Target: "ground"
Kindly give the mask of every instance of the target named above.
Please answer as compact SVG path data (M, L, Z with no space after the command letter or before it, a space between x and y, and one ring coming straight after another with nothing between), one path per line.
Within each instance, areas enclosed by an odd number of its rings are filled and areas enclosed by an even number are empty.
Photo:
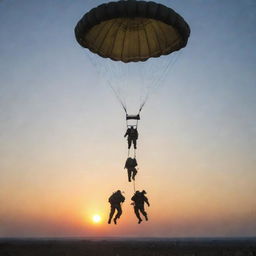
M117 239L111 240L97 239L99 240L77 239L41 239L35 240L28 239L24 240L14 239L2 239L0 242L0 256L81 256L162 256L256 256L256 239L175 239L128 239L119 240Z

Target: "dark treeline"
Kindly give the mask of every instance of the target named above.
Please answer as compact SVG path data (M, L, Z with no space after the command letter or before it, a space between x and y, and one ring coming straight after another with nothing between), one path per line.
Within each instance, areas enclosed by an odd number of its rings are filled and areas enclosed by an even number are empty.
M77 240L0 240L0 256L80 256L158 256L256 256L256 240L251 239L245 240L178 240L174 241L162 240L138 241L134 240L120 241L113 241L105 240L99 241Z

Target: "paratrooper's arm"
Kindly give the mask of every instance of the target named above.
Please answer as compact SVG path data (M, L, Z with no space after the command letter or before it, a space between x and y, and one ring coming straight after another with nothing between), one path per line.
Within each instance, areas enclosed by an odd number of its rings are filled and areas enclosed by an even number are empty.
M128 130L127 130L124 136L125 138L128 134Z
M149 207L150 205L150 204L147 197L145 197L144 200Z

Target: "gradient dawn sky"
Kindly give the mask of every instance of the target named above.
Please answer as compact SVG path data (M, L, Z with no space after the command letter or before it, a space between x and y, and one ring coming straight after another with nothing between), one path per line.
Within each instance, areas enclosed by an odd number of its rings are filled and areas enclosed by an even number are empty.
M150 221L138 224L129 200L133 194L133 185L128 183L126 172L123 168L127 155L127 142L123 137L126 128L123 110L103 76L93 63L94 56L88 54L86 50L79 46L74 37L74 26L84 13L103 2L103 0L1 0L0 5L0 206L0 237L125 236L161 237L256 236L256 118L256 0L159 0L159 2L172 8L182 15L191 26L191 36L187 46L179 55L177 61L166 74L159 87L153 91L141 114L142 118L139 125L139 142L137 156L140 167L136 183L136 189L146 189L151 206L147 209ZM108 197L117 189L124 191L126 200L123 206L123 214L117 226L107 224L109 208ZM95 224L91 221L93 214L99 214L103 219L101 223ZM134 84L131 77L119 80ZM165 59L160 58L159 67Z

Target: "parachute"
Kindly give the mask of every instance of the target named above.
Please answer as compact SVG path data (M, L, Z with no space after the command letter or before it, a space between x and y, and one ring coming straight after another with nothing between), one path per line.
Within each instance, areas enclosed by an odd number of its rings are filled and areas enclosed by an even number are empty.
M173 10L159 3L142 1L129 0L125 1L111 2L100 5L86 13L77 24L75 28L75 34L77 42L83 47L94 53L90 58L96 67L106 78L106 82L108 83L127 114L128 107L132 107L137 104L134 114L140 113L146 102L151 91L161 83L163 77L167 75L170 67L175 60L169 58L158 60L152 60L158 57L171 54L185 47L187 43L190 33L190 27L183 18ZM95 53L99 56L110 60L96 58ZM127 99L132 99L127 105ZM137 102L133 99L138 97ZM148 63L150 58L152 63Z
M163 5L152 2L138 1L131 1L126 1L112 2L98 6L87 13L83 17L78 23L75 29L76 38L79 44L102 57L109 58L116 61L128 62L145 61L150 58L169 54L186 46L190 32L189 26L180 15L173 10Z

